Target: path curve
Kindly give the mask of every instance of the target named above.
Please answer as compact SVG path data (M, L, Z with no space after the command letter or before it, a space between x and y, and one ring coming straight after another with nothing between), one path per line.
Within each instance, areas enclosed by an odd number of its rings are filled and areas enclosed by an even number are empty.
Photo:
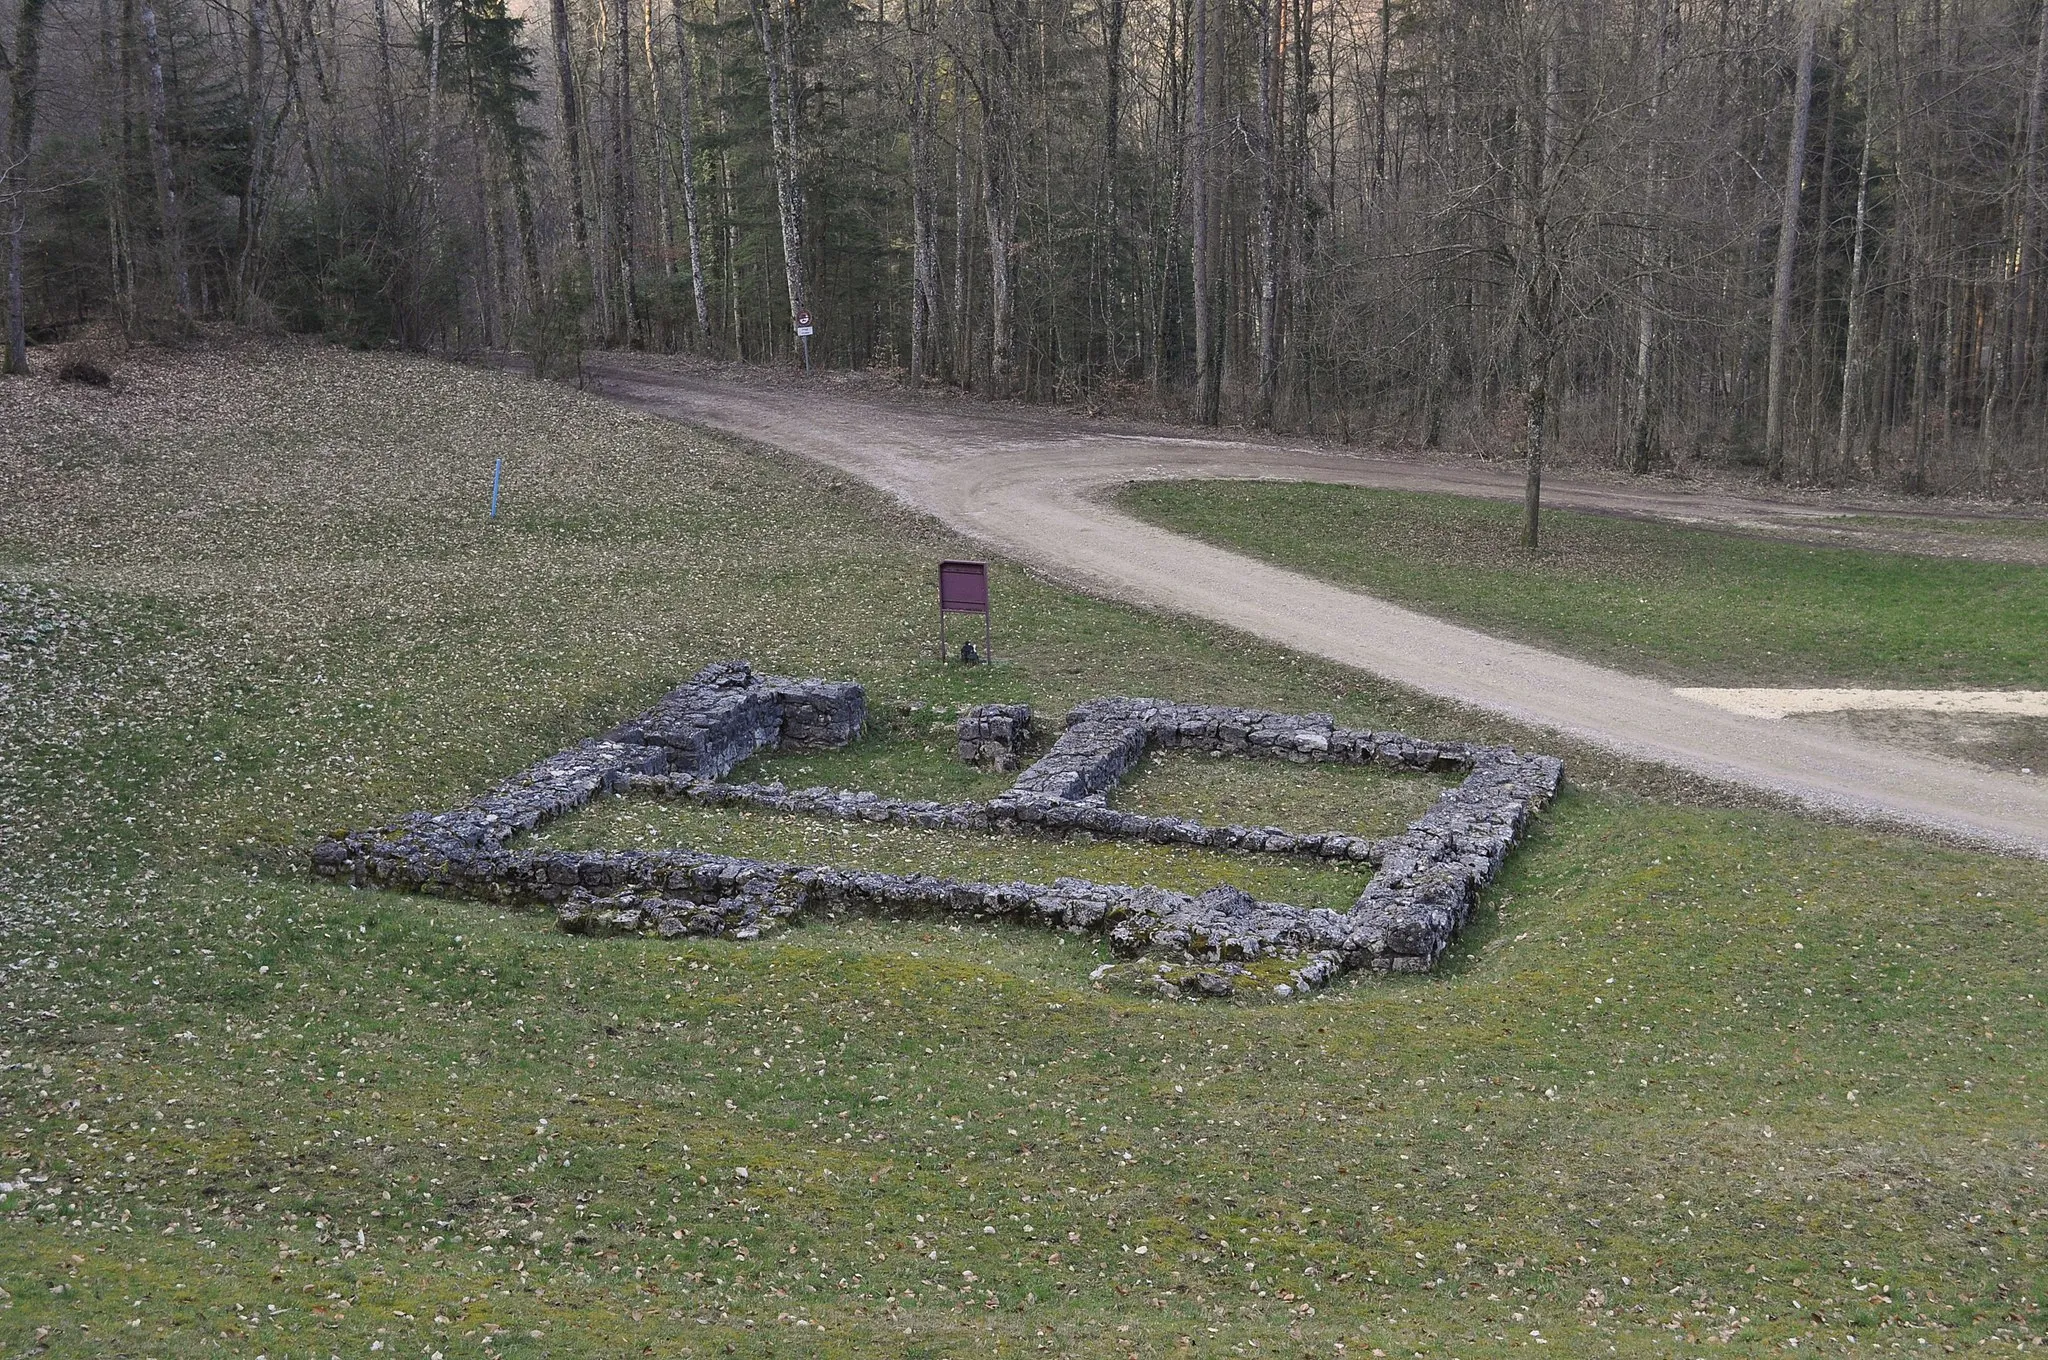
M1616 751L1852 815L1897 821L2048 858L2048 781L1996 773L1784 723L1732 714L1681 696L1661 683L1469 629L1147 525L1109 506L1106 492L1128 481L1175 478L1265 478L1397 487L1422 482L1410 466L1391 460L1221 440L1110 434L958 410L930 411L832 393L817 386L740 381L602 358L588 364L594 390L634 407L787 450L845 471L1036 571L1102 595L1214 621L1267 640ZM1642 514L1682 493L1637 494L1568 481L1545 491L1550 504ZM1715 519L1690 498L1671 517ZM1768 503L1720 497L1728 515Z

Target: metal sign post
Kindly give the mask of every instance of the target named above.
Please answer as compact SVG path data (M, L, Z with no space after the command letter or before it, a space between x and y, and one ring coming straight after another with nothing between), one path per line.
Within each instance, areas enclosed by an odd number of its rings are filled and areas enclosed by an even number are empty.
M813 315L806 309L799 309L794 316L795 331L799 339L807 375L811 373L812 369L808 341L814 333Z
M948 615L957 613L980 614L984 620L984 651L988 660L993 661L991 608L987 564L979 561L947 560L939 563L939 596L941 635L941 660L947 657L946 619Z

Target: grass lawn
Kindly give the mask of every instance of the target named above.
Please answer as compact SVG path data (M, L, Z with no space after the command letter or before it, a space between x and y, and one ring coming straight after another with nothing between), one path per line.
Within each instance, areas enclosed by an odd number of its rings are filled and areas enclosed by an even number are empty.
M1064 594L998 563L1005 665L964 670L928 660L931 561L967 547L860 489L567 391L410 358L291 348L138 364L117 392L0 383L0 1355L215 1356L1317 1355L1678 1354L1954 1347L2043 1336L2046 867L1681 797L1684 787L1219 631ZM1572 779L1436 974L1349 980L1306 1002L1254 1006L1141 1000L1089 986L1101 946L1048 933L935 921L814 923L757 945L565 937L541 914L316 883L302 862L314 834L447 804L644 704L707 660L741 654L777 670L861 678L888 723L851 752L758 762L786 777L970 796L991 781L940 760L954 704L1026 697L1047 709L1119 690L1333 712L1346 722L1563 748ZM1264 803L1281 823L1396 817L1409 791L1279 766L1234 765L1221 783L1162 759L1123 797L1234 816ZM556 834L680 835L794 857L838 830L633 801L599 806ZM940 846L874 836L864 855L1013 855L1020 870L1202 876L1207 867L1162 850L1024 840ZM482 521L492 458L508 460L500 522ZM1242 860L1233 873L1332 872Z
M1786 543L1736 534L1551 509L1543 514L1543 549L1533 558L1519 547L1520 506L1459 497L1310 484L1209 481L1146 483L1124 488L1118 505L1148 522L1457 621L1629 670L1695 684L1794 686L1839 684L1890 687L2039 687L2048 675L2048 569Z

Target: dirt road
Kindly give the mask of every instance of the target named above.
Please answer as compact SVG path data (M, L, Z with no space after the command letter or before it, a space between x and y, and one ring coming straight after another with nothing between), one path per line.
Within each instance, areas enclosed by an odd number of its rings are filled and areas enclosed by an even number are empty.
M1240 442L1098 432L1015 413L877 402L807 384L799 390L606 358L589 365L595 390L636 407L789 450L846 471L1039 572L1098 594L1219 622L1261 638L1630 755L1860 816L1896 820L2048 858L2048 780L1993 773L1777 721L1738 716L1680 696L1659 683L1475 631L1154 528L1113 510L1103 493L1125 481L1172 478L1272 478L1499 495L1497 470L1402 462ZM1730 525L1819 512L1770 502L1563 481L1545 488L1547 504Z

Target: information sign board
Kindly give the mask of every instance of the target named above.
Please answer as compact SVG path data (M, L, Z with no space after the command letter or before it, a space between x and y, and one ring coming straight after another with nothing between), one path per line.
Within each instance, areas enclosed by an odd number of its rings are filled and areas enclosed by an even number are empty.
M939 563L939 594L941 633L941 657L947 656L946 617L955 613L978 614L984 618L984 653L992 660L992 617L987 564L979 561L947 560Z

